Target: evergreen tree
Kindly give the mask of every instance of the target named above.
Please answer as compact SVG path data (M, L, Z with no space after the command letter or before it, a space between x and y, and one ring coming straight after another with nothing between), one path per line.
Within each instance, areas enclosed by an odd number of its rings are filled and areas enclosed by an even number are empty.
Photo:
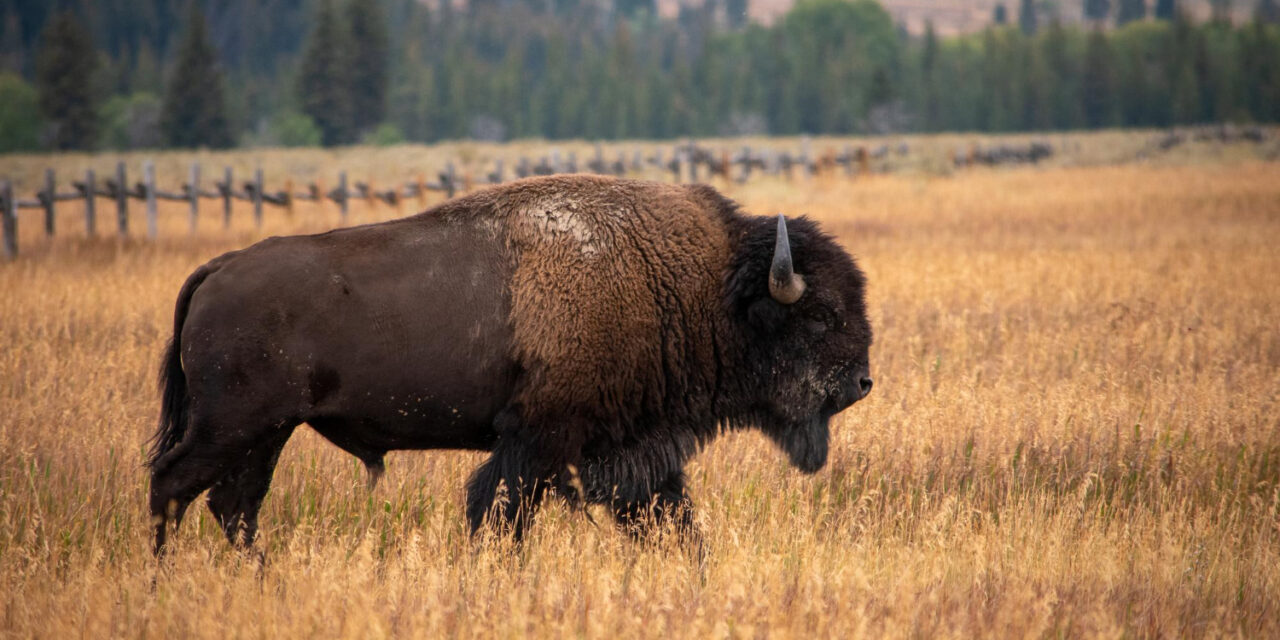
M616 12L625 17L632 18L646 16L657 16L656 3L652 0L614 0L614 8Z
M349 73L349 88L351 95L352 130L357 133L369 131L384 119L386 111L389 60L387 23L378 0L352 0L347 8L346 20L349 30L347 42L350 46Z
M0 153L20 151L33 151L39 148L39 135L41 120L36 91L17 74L6 72L0 72Z
M1214 120L1216 103L1214 90L1217 86L1214 67L1211 57L1208 39L1209 29L1200 29L1188 24L1190 40L1187 46L1191 53L1191 63L1195 79L1195 86L1199 88L1199 99L1200 113L1197 121L1206 122Z
M1280 3L1275 0L1258 0L1254 15L1255 21L1265 23L1275 23L1280 22Z
M1231 23L1231 17L1233 0L1210 0L1212 12L1211 10L1212 21L1226 23Z
M997 25L1006 25L1008 20L1007 15L1007 9L1003 3L997 3L993 11L993 22Z
M867 101L870 106L879 106L884 105L892 101L895 95L889 72L882 67L874 69L868 91Z
M1022 117L1021 127L1030 130L1044 130L1053 126L1054 106L1050 101L1053 95L1053 83L1049 66L1041 51L1035 47L1033 41L1028 41L1023 44L1024 52L1019 72L1022 77L1021 95ZM1055 29L1052 24L1049 29Z
M938 64L938 43L932 21L927 21L921 60L921 70L923 129L931 132L939 127L939 117L938 94L935 76L936 68Z
M1155 17L1161 20L1172 21L1176 19L1178 12L1177 0L1157 0L1155 8Z
M739 29L745 26L749 20L749 0L726 0L725 7L727 22L731 29Z
M89 33L70 11L57 13L43 30L37 61L36 86L41 113L51 126L50 145L57 150L93 148L99 134L97 97L94 87L97 56Z
M1077 89L1079 73L1079 67L1069 44L1067 32L1060 21L1055 19L1050 24L1045 34L1040 40L1047 76L1046 81L1048 85L1046 91L1047 109L1052 113L1049 117L1050 127L1061 130L1080 127L1079 104Z
M1121 26L1134 21L1145 19L1147 11L1146 0L1120 0L1118 8L1116 22Z
M1198 121L1201 113L1200 92L1193 67L1189 64L1183 64L1174 80L1172 109L1174 121L1179 124L1189 124Z
M302 58L297 84L298 102L303 112L312 118L321 131L323 144L327 146L350 143L356 138L352 126L352 92L348 84L348 68L346 34L339 26L331 0L320 0L315 25Z
M160 119L161 131L169 146L188 148L203 146L222 149L231 146L233 141L225 103L223 76L216 62L216 54L209 40L204 16L197 2L191 1L186 26L178 51L177 60L166 84Z
M1038 21L1035 0L1022 0L1020 9L1019 20L1020 28L1024 34L1031 35L1036 32Z
M163 71L153 48L148 44L144 42L137 51L132 71L128 80L129 92L147 92L158 94L162 92L164 87Z
M1106 20L1110 11L1110 0L1085 0L1084 5L1084 14L1086 19L1095 23L1099 23Z
M1274 64L1275 60L1280 59L1280 38L1276 38L1276 31L1258 21L1254 21L1248 28L1241 31L1243 65L1246 82L1245 102L1249 113L1258 120L1274 122L1280 119L1280 64Z
M15 12L11 3L4 11L0 25L0 68L17 73L23 72L26 65L26 53L22 23L19 15Z
M982 55L980 64L981 90L978 99L978 127L988 131L1001 131L1009 128L1011 123L1007 110L1007 88L1011 79L1008 66L1011 61L997 35L1003 35L1005 31L989 28L982 32Z
M1094 29L1088 37L1082 75L1082 108L1087 126L1094 128L1102 127L1111 124L1112 101L1111 58L1107 37L1100 29Z

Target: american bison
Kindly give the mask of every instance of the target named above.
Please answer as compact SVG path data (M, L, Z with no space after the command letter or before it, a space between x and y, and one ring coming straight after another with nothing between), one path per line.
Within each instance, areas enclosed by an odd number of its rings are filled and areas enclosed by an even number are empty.
M259 512L282 447L302 422L364 462L375 482L388 450L467 449L492 452L467 482L466 515L473 533L488 520L519 538L548 488L573 501L608 505L620 524L638 532L663 520L687 527L690 521L683 466L722 430L760 429L804 472L818 471L827 459L830 418L870 392L868 350L873 337L864 306L864 276L847 253L807 218L751 217L712 188L576 175L532 178L479 191L411 217L315 235L272 238L214 259L191 273L177 297L172 338L161 365L162 410L149 461L155 552L163 551L167 531L201 492L233 545L252 545Z

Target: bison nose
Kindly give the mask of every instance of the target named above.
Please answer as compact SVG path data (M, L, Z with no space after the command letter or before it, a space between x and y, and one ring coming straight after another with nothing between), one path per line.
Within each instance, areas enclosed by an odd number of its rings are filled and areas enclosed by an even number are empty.
M861 393L861 397L865 398L870 392L872 388L873 384L873 380L869 377L862 377L859 382L860 389Z

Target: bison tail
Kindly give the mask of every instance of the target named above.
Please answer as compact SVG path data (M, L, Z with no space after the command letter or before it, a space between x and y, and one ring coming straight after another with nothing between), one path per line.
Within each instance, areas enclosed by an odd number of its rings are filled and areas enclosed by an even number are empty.
M189 400L186 377L181 363L181 334L194 292L212 271L206 266L202 266L190 276L181 289L176 304L174 318L174 331L162 358L158 381L161 392L161 410L157 429L150 441L150 448L147 465L154 471L161 457L176 446L182 439L186 431L189 419Z

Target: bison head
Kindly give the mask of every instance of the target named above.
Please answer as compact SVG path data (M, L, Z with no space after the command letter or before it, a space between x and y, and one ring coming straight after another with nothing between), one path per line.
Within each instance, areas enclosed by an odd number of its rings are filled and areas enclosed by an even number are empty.
M848 253L807 218L792 219L790 232L786 218L779 214L776 224L756 217L738 247L735 263L726 281L729 309L744 338L743 401L748 410L744 420L756 426L787 453L794 466L807 473L818 471L827 460L830 418L864 397L871 391L868 352L873 337L864 302L865 278Z

